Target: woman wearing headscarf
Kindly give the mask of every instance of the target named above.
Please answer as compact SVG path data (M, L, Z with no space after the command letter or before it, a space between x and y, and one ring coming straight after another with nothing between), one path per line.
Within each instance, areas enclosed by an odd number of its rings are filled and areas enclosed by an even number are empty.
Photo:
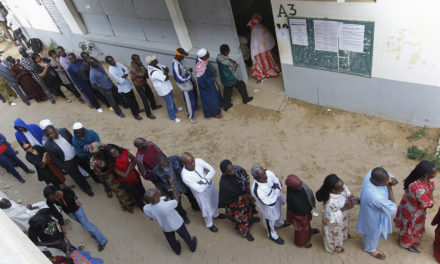
M195 74L202 104L203 112L205 118L215 117L216 118L221 118L221 96L217 88L216 80L214 75L213 70L209 64L208 59L210 55L206 49L202 48L197 53L198 56L196 60Z
M245 238L249 241L253 241L254 237L250 233L250 226L261 219L252 215L256 213L254 200L250 194L250 178L244 169L236 164L235 166L228 160L223 160L220 164L220 168L222 172L219 187L219 207L224 207L227 217L233 222L235 229L239 232L241 236Z
M340 178L336 174L331 174L326 177L322 186L316 193L317 200L324 203L324 206L322 214L322 233L324 245L327 252L334 253L340 253L344 252L343 245L343 241L349 238L348 230L349 220L348 210L354 207L355 204L358 204L359 198L352 195L348 188Z
M260 82L267 78L272 77L278 76L281 71L280 67L276 59L272 50L275 46L275 40L273 36L270 32L262 23L262 17L259 13L254 13L251 19L247 24L251 31L251 54L253 62L252 71L252 76L257 79L257 82Z
M319 233L319 230L314 228L312 230L310 223L312 219L312 215L311 212L315 206L315 199L312 190L295 175L289 175L286 180L285 183L287 187L287 195L286 199L287 205L287 215L286 220L294 226L295 245L299 247L304 247L309 248L313 246L310 242L312 234Z
M123 211L127 211L133 213L133 209L136 205L134 200L130 193L126 191L118 180L115 174L107 165L105 161L105 155L111 155L105 152L103 143L98 142L94 142L89 145L89 150L92 155L90 162L91 169L92 169L102 182L106 183L107 185L115 195L119 201L120 204Z
M404 194L398 207L395 219L394 220L396 227L400 229L399 240L399 245L411 252L416 253L421 253L417 248L420 244L422 236L425 230L426 208L433 208L434 202L433 196L434 184L432 179L436 176L437 170L436 165L429 161L421 161L414 169L404 181Z

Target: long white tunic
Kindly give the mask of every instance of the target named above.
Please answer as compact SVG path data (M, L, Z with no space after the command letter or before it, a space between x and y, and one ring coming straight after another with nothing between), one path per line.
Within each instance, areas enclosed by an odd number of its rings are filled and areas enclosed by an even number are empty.
M200 158L195 158L195 168L193 171L189 171L185 168L182 169L182 180L191 190L200 207L203 217L212 217L218 208L219 195L212 180L216 173L215 169L209 164ZM210 171L207 173L203 172L205 168ZM205 183L203 184L198 184L199 180Z
M256 202L260 209L265 219L274 220L280 219L281 215L281 206L285 204L285 201L281 193L281 190L276 188L272 188L273 184L278 184L282 190L282 184L273 172L269 170L266 170L267 179L267 183L261 183L254 180L252 185L251 190L253 196L256 200Z
M29 227L29 220L41 209L46 208L47 208L47 205L45 201L39 202L32 205L33 207L37 206L40 208L34 210L30 210L26 208L26 206L18 204L11 200L10 199L11 205L11 207L6 209L2 209L5 214L23 231L28 231Z

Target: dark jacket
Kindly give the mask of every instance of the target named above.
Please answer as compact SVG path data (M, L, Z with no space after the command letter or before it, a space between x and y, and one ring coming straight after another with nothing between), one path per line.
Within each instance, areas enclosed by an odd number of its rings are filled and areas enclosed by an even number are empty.
M65 171L67 168L64 162L64 154L62 150L52 139L49 139L45 142L44 147L47 151L49 155L57 166ZM59 136L62 137L66 140L71 144L72 144L72 139L73 137L71 133L65 128L60 128L58 129L57 129Z
M158 165L156 165L152 172L152 181L158 189L172 197L172 193L168 193L168 190L171 188L169 180L169 176L165 170L163 169ZM181 176L181 172L183 167L183 163L179 156L169 156L168 160L173 169L175 175L178 180L180 185L185 186L185 185L182 180Z

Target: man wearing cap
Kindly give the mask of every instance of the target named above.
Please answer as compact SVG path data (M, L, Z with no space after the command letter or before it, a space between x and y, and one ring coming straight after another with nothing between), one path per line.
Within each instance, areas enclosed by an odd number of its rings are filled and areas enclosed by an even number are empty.
M46 148L49 155L56 165L61 168L64 173L69 174L72 178L80 187L84 192L90 196L95 195L92 191L91 187L84 176L80 173L78 166L79 165L78 158L76 155L75 149L72 143L73 136L66 128L62 128L56 129L50 121L51 120L42 120L40 123L40 128L45 132L46 140L44 143L44 148Z
M172 63L173 75L176 82L178 86L182 91L185 104L190 122L194 123L198 122L194 118L194 111L196 107L196 99L194 93L194 89L193 85L191 81L192 75L192 68L186 69L183 64L184 57L188 56L188 53L182 48L176 49L176 54Z
M174 102L174 99L172 91L173 87L169 79L169 70L166 66L159 64L156 55L146 56L146 62L148 65L148 72L149 76L158 95L162 97L166 104L168 114L170 119L178 124L181 120L176 117L176 113L184 109L181 107L177 108Z

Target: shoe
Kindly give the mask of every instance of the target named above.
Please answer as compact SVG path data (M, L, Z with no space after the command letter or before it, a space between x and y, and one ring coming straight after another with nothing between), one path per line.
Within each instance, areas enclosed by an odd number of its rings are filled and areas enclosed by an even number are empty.
M138 115L134 117L136 120L142 120L143 118Z
M246 237L245 238L249 241L254 241L254 238L252 234L251 233L247 233Z
M261 219L258 217L254 217L251 219L251 223L253 224L259 222Z
M312 246L312 244L310 242L309 244L304 247L307 248L311 248Z
M176 117L173 121L177 123L180 123L182 121L180 119Z
M227 106L223 106L225 107L223 108L225 112L226 111L228 110L234 105L232 103Z
M249 97L245 100L244 104L246 104L254 99L252 98L254 97Z
M108 108L108 109L113 112L115 110L111 107Z
M13 102L9 105L14 106L18 104L14 102Z
M30 102L28 101L23 102L28 106L30 105Z
M179 112L183 110L183 107L178 107L177 110L177 112Z
M103 112L102 108L97 109L98 112L101 113Z
M125 115L122 113L120 113L119 116L121 118L125 118Z
M25 183L26 182L25 179L21 178L19 179L18 179L21 183Z
M100 252L104 250L106 245L108 242L108 240L103 244L98 245L98 251Z
M197 120L193 119L194 118L189 118L189 121L193 123L197 123Z
M29 169L29 170L25 172L29 174L34 174L35 172L35 170Z
M185 218L184 221L184 223L187 225L191 223L189 222L191 222L189 218Z
M227 217L225 214L221 213L215 218L218 219L226 219Z
M71 103L72 101L69 99L66 100L67 103Z
M291 225L291 224L285 221L284 220L284 224L276 228L278 228L278 229L286 227Z
M153 120L157 118L152 114L146 116L150 119L154 119Z
M209 226L209 230L212 232L218 232L218 230L213 224L210 228Z
M319 229L315 228L312 228L312 235L315 234L316 234L320 233Z
M152 106L152 110L154 110L158 109L162 107L162 105L157 105L153 107Z
M81 98L80 97L79 101L81 104L85 104L85 101Z
M85 191L88 196L93 197L94 195L93 191L89 189L90 190L87 190Z
M50 101L53 105L54 104L56 103L55 99L51 99Z
M173 249L173 251L174 251L176 255L180 255L181 253L181 248L180 241L177 241L178 249L176 250Z
M277 239L270 238L271 240L280 245L283 245L285 243L283 239L281 237L277 237L279 238Z
M414 253L420 253L420 251L415 247L410 247L412 248L407 248L408 251Z
M192 239L192 244L194 245L192 250L190 247L190 251L192 252L195 252L197 247L197 243L198 241L196 236L193 236Z

